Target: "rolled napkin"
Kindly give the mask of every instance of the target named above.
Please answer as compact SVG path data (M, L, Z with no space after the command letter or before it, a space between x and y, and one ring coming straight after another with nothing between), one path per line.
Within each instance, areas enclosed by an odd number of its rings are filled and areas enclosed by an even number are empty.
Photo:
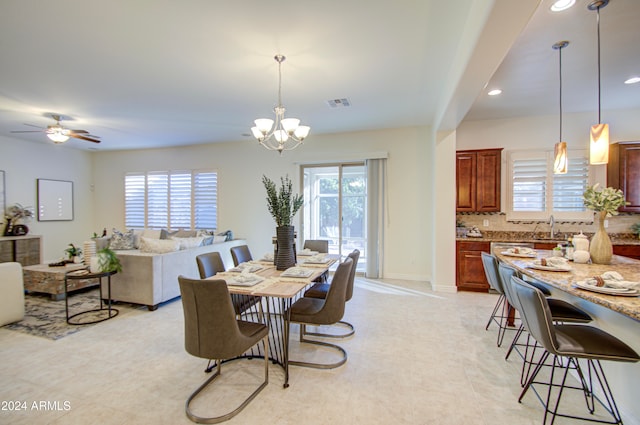
M596 286L601 286L610 288L636 290L640 291L640 282L625 281L622 275L615 271L608 271L597 277L590 278L585 280L585 284Z
M311 256L316 255L320 252L316 251L314 251L308 248L306 248L302 250L297 254L304 256Z
M266 253L268 254L264 254L261 260L266 261L274 261L274 254L272 253Z
M550 257L546 258L546 265L548 266L562 268L566 268L568 264L567 263L568 259L561 257Z

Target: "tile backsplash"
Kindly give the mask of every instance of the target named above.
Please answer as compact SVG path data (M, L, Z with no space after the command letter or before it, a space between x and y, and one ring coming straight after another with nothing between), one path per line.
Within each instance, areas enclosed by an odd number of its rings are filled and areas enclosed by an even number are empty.
M544 233L550 231L550 226L548 222L517 221L513 222L508 222L504 213L489 213L485 214L465 213L461 214L459 213L456 217L458 221L462 221L468 229L476 225L481 232L488 231L521 232ZM640 222L640 214L633 214L627 213L607 218L608 222L607 232L610 233L622 234L631 233L631 226L636 223ZM559 234L573 234L582 231L586 234L593 234L597 229L597 219L593 223L587 222L569 221L555 220L555 231ZM488 226L485 226L485 221Z

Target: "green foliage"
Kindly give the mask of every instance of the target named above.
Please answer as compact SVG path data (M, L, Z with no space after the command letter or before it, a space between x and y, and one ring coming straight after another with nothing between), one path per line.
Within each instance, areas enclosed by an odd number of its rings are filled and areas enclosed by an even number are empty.
M105 248L97 252L98 261L98 265L99 269L103 272L108 272L113 271L122 272L122 267L120 261L114 251L108 248Z
M66 252L69 259L73 259L74 257L78 256L82 253L82 249L78 247L75 247L74 244L70 243L68 248L65 249L65 253Z
M267 205L270 213L274 219L277 227L290 225L294 216L303 205L303 196L299 194L293 194L292 183L288 176L281 178L281 184L278 189L275 183L270 179L263 175L262 181L265 187L267 194Z
M599 184L595 184L593 187L589 187L583 194L584 204L586 208L595 211L603 211L607 212L607 215L618 215L618 207L629 204L625 200L624 194L621 190L609 187L599 190L598 189Z
M636 234L640 236L640 222L636 223L631 226L632 233Z

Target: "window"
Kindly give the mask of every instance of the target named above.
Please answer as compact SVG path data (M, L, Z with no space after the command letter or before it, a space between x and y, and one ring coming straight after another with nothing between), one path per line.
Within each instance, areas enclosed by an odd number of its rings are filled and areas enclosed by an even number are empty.
M217 173L213 171L162 171L164 172L127 173L125 177L125 224L127 228L203 229L217 229Z
M588 220L592 219L592 213L584 207L582 195L590 183L591 178L587 155L586 151L569 151L569 168L566 174L559 175L553 174L553 152L539 151L529 151L525 152L510 152L508 158L508 170L507 183L508 187L507 220L547 220L553 214L555 218L570 220Z

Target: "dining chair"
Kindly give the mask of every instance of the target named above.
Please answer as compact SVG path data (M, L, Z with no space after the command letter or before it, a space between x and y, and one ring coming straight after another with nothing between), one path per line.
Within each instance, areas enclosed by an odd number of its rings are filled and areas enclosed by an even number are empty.
M347 255L353 261L349 277L346 295L346 302L350 301L353 295L355 276L360 254L359 250L356 249ZM351 336L355 333L355 328L351 323L341 320L336 323L346 327L349 329L346 333L340 334L333 334L317 332L308 332L305 326L305 335L333 338L345 338ZM323 299L325 299L331 285L327 283L317 283L304 293L304 297Z
M231 254L234 264L234 266L238 266L239 264L253 260L251 253L247 245L241 245L239 246L231 247L230 250Z
M495 322L498 326L497 346L500 347L507 329L508 329L508 323L507 323L511 310L511 306L506 302L506 298L498 272L497 261L494 255L482 251L481 256L486 278L491 288L500 295L499 296L491 314L485 328L487 331L492 322Z
M340 366L347 361L347 353L342 347L325 342L305 339L305 326L310 325L331 325L340 321L344 315L348 282L353 263L352 258L346 258L337 268L325 299L303 297L297 300L285 313L285 341L289 341L291 323L298 323L300 327L299 339L301 343L315 344L337 350L343 357L339 360L331 364L288 360L286 364L322 369L332 369Z
M200 279L205 279L225 271L225 266L223 261L219 252L209 252L196 256L196 260L198 267ZM231 294L230 293L235 312L239 315L245 312L253 306L260 303L260 297L249 296L238 294ZM262 312L261 305L259 305L260 309L260 315Z
M189 396L185 404L185 411L188 418L197 423L218 423L232 418L245 408L268 383L269 351L268 326L262 323L246 321L237 319L226 284L224 280L210 280L190 279L182 276L178 277L183 308L185 337L185 350L191 355L206 359L215 359L217 366L215 373L209 378ZM264 349L264 381L238 407L220 416L210 417L199 416L192 411L190 404L201 391L220 376L222 361L236 358L261 341Z
M519 403L530 388L535 392L545 409L543 424L547 424L547 417L551 413L551 425L557 416L586 420L592 422L622 424L621 417L600 362L602 360L625 362L637 362L640 357L633 349L616 337L598 328L589 325L567 324L555 324L546 298L542 292L516 276L510 278L515 295L521 308L521 317L528 332L545 350L519 396ZM587 409L592 416L584 417L558 412L564 389L578 389L584 392ZM535 381L548 356L552 356L550 377L548 381ZM601 420L593 416L596 406L596 399L616 422ZM576 370L580 380L580 387L571 386L567 381L567 376L570 369ZM533 384L547 385L548 390L545 402L539 395ZM560 384L554 381L554 374L557 367L565 369ZM605 402L595 397L594 378L599 387L598 391L604 395ZM553 407L550 405L553 388L559 388ZM587 375L585 375L579 359L587 364Z
M329 251L329 247L328 240L313 240L307 239L309 240L305 240L304 244L303 249L308 249L312 251L316 251L319 253L328 253Z
M546 287L547 292L540 291L546 297L554 323L587 323L592 320L591 316L582 310L570 303L563 300L546 296L550 293ZM527 342L524 344L518 344L519 339L526 331L522 319L515 335L505 356L506 361L514 349L519 345L524 345L525 349L523 353L517 350L523 360L523 364L521 372L521 386L525 385L534 364L534 360L539 347L537 343L530 341L530 336L527 332ZM522 279L521 274L513 268L502 263L498 263L499 276L501 280L508 303L514 308L516 312L520 313L522 309L512 287L511 278L514 276ZM527 280L528 284L535 287L540 290L537 285L533 285Z

